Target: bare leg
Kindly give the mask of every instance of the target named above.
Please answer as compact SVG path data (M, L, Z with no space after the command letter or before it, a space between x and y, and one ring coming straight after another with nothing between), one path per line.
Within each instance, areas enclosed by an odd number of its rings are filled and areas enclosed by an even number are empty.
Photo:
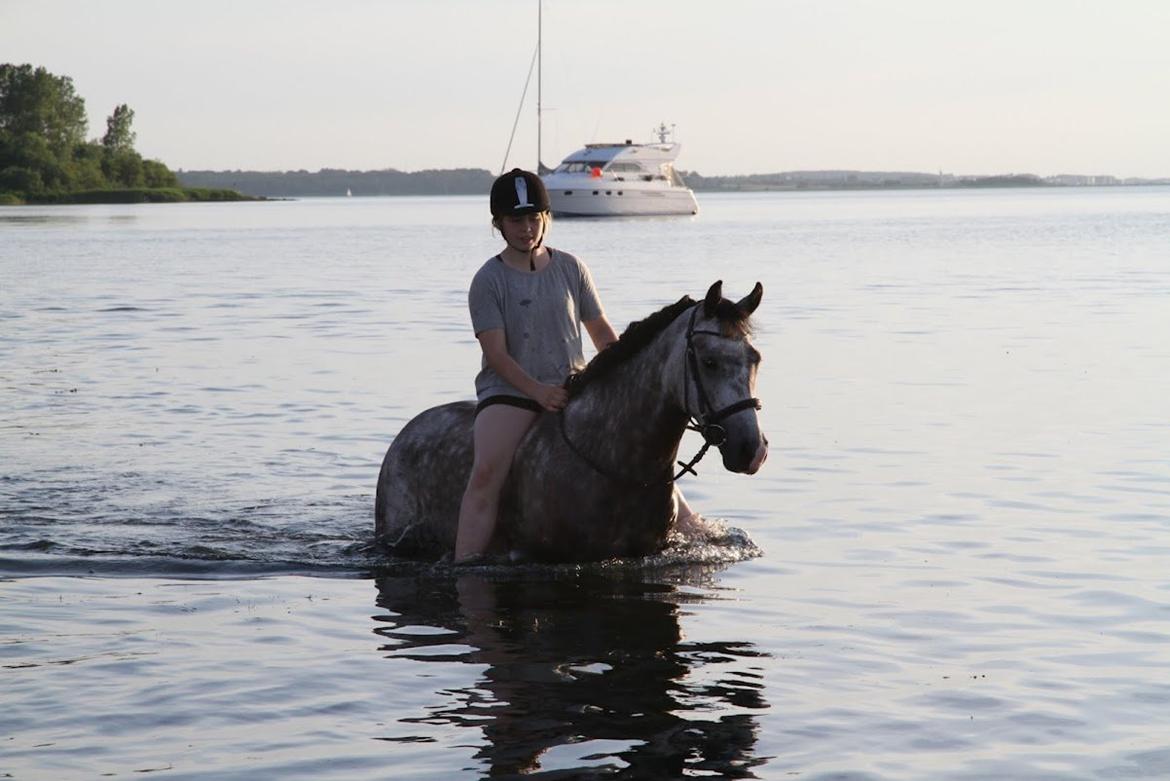
M537 412L501 404L496 404L483 409L476 417L473 430L474 454L473 466L461 504L455 551L455 561L461 561L483 553L488 547L494 534L500 494L518 444L537 417Z
M707 539L718 529L718 524L709 522L692 509L676 484L675 491L675 497L677 504L677 510L675 530L684 537L692 540Z
M695 514L680 489L676 485L674 491L677 504L677 513L676 517L678 525L684 525L693 518Z

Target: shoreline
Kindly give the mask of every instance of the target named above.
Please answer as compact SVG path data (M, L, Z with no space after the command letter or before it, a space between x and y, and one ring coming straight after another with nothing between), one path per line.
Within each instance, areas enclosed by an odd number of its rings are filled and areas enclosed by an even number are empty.
M420 193L375 193L363 194L301 193L282 195L250 195L232 190L213 188L159 188L151 190L106 191L89 191L28 199L9 193L0 193L0 207L87 205L105 205L159 203L260 202L275 202L319 198L400 198L478 196L478 192ZM1041 183L954 184L890 184L814 185L804 184L783 186L691 187L696 194L749 194L772 193L954 191L991 190L1030 190L1069 191L1090 189L1107 190L1124 190L1153 187L1170 187L1170 182L1152 182L1080 185Z
M175 203L218 202L247 202L277 200L269 197L248 195L235 190L224 188L175 187L171 188L142 188L89 190L41 196L32 196L16 193L0 193L0 206L20 206L102 204Z

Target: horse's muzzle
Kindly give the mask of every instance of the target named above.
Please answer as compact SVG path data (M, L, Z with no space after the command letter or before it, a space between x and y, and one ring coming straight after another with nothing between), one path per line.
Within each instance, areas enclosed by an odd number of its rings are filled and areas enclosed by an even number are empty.
M768 453L768 441L765 435L761 432L759 445L753 458L746 471L749 475L756 473L767 459Z
M720 448L725 468L730 471L749 474L755 474L766 460L768 453L768 439L761 431L753 449L751 441L739 443L737 446L730 441Z

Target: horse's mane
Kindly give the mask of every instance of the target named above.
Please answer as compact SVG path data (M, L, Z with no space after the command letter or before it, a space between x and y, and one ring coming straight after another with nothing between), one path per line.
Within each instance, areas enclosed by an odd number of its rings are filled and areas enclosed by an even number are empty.
M625 362L648 344L683 312L696 303L690 296L685 295L676 302L666 306L642 320L631 322L616 342L612 343L602 350L580 371L569 376L565 383L571 398L579 394L584 387L594 380L611 372L613 368Z
M612 372L614 368L624 363L638 353L681 314L698 302L685 295L676 302L665 307L641 320L632 322L623 332L618 340L599 352L581 371L573 374L565 382L571 399L575 397L591 382ZM721 300L716 309L716 314L727 335L751 333L748 315L727 300Z

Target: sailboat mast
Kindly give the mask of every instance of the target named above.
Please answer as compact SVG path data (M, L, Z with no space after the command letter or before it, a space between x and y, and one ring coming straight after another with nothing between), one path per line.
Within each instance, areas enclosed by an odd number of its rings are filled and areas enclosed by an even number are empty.
M541 173L543 168L542 157L542 9L543 5L542 0L538 0L538 34L537 57L537 74L538 78L537 97L537 174Z

